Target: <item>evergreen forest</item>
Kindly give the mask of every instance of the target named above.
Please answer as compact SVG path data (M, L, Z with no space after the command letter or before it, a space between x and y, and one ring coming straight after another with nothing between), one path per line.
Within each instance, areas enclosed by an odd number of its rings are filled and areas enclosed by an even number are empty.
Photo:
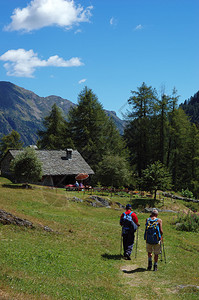
M77 149L95 172L92 183L118 187L124 186L134 189L139 188L143 186L142 178L150 174L150 170L156 170L156 177L161 168L162 183L159 187L171 188L175 191L189 190L192 191L194 196L198 198L199 192L199 129L197 123L194 123L186 113L183 106L179 107L177 103L179 97L175 88L170 95L164 93L158 94L155 88L143 84L134 91L131 91L128 101L129 109L125 115L126 124L123 135L121 135L112 119L108 117L97 97L92 90L86 87L81 91L78 97L78 104L70 108L67 118L67 120L58 106L54 104L50 113L44 118L43 122L44 130L39 131L37 145L39 149L63 149L70 148ZM22 148L23 146L20 142L20 135L13 130L9 135L3 136L0 142L0 147L2 157L9 148ZM168 185L164 183L168 177ZM198 100L199 92L195 96ZM147 186L145 180L145 187L149 190Z

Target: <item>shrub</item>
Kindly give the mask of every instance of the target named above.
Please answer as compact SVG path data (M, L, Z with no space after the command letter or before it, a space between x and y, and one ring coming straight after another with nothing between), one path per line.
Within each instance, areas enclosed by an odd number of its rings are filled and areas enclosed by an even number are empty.
M177 226L176 225L177 230L186 231L191 231L195 232L199 231L199 214L191 213L186 214L184 213L179 213L177 218L176 222L175 222Z
M42 166L36 154L36 152L33 148L29 148L27 147L20 153L19 153L11 163L11 170L12 170L16 180L19 182L37 182L42 176Z
M189 203L185 203L185 206L192 210L194 212L195 212L199 211L199 203L187 202Z
M182 196L188 198L192 198L193 200L193 193L190 191L189 191L188 187L186 190L182 189L181 194Z

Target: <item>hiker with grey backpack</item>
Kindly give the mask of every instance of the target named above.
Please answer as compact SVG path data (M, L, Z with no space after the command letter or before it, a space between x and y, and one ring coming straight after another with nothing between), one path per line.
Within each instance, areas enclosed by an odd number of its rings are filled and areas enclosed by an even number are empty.
M152 268L152 253L154 253L154 266L153 270L157 272L158 256L161 252L161 242L163 238L162 220L158 218L157 219L158 213L157 208L153 208L152 212L149 218L146 219L145 229L144 238L146 241L146 250L148 254L148 268L149 272Z
M124 254L123 258L127 260L131 260L131 254L133 247L134 243L135 233L139 225L137 215L131 210L132 208L130 204L127 204L126 207L126 211L123 213L122 214L120 218L120 224L122 227L122 229L121 244L123 239L123 246Z

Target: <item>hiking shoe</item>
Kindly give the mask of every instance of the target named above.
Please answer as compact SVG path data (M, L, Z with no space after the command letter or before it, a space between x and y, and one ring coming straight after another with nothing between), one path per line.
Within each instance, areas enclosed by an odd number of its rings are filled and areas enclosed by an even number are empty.
M131 258L127 253L125 256L126 261L127 260L131 260Z
M154 267L153 271L157 271L158 269L157 270L157 265L154 265Z

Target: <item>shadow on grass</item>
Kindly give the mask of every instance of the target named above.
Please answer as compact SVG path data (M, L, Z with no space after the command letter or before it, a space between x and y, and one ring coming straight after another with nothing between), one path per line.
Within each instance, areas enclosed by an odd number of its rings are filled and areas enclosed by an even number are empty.
M32 189L32 186L28 184L18 184L20 185L14 184L2 184L2 187L6 188L21 189Z
M155 207L155 203L156 204L160 201L156 199L155 201L153 198L134 198L132 199L131 200L131 204L133 208L140 208L151 207Z
M137 268L133 270L122 270L123 272L127 274L131 274L135 273L144 272L148 270L145 268Z
M106 254L102 254L102 258L107 259L117 260L121 260L122 257L119 253L118 255L110 254L104 253Z

